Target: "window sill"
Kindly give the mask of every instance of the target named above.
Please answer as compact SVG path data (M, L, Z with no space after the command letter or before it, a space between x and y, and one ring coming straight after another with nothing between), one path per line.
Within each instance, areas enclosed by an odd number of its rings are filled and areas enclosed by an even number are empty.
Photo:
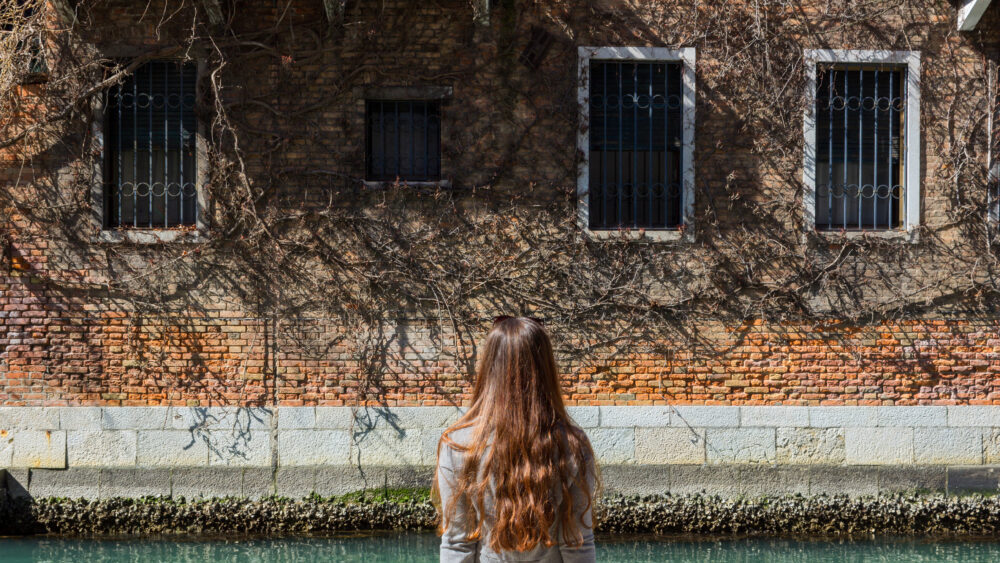
M913 244L919 242L919 235L917 230L913 229L909 230L876 230L826 231L816 230L812 231L818 238L826 242L833 243L855 240L873 239L891 241L896 241Z
M694 242L693 230L689 227L683 230L654 230L634 229L592 230L588 228L583 228L584 233L592 240L605 241L625 240L639 242L650 242L654 243L671 242L690 243Z
M451 180L425 181L407 181L403 180L395 181L386 181L364 180L362 184L366 187L376 189L383 189L395 186L426 187L451 188Z
M103 230L93 238L93 242L118 244L123 243L146 245L161 244L173 244L202 243L207 241L208 237L198 230L180 229L164 229L160 230Z

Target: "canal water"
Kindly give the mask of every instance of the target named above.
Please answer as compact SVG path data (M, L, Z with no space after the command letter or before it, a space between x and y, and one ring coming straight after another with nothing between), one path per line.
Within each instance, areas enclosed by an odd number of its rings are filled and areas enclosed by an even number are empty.
M0 538L0 561L7 563L35 562L110 563L141 561L146 562L352 562L429 563L437 561L438 537L425 533L387 534L306 538L227 540L89 540L42 538ZM843 541L760 539L707 540L703 539L659 539L647 537L607 537L598 539L598 561L639 563L646 562L792 562L975 562L1000 561L1000 543L988 541L965 541L961 542L905 540Z

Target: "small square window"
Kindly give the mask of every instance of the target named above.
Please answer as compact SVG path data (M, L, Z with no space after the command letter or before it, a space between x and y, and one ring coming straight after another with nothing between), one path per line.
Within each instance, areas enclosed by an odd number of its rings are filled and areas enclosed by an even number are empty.
M195 99L197 72L197 64L170 60L147 62L107 93L105 108L105 176L108 180L104 187L104 227L149 229L193 226L197 224L198 203Z
M440 179L441 149L441 104L439 100L367 100L366 105L367 133L366 152L366 179L372 181L436 181Z

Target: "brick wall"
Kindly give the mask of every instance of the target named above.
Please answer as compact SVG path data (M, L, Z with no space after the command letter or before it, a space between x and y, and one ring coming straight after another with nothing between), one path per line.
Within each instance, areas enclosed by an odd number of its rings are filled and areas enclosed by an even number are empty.
M989 280L993 270L955 219L961 191L952 172L956 154L971 154L964 171L983 165L985 136L979 114L985 93L984 46L1000 18L994 5L976 34L957 34L951 4L928 0L904 9L891 4L875 21L854 21L850 5L835 5L836 18L824 14L826 3L805 3L796 14L775 9L766 18L786 47L916 49L922 52L923 222L929 227L918 245L881 244L848 259L841 286L825 279L802 293L817 313L791 322L734 306L674 314L669 311L622 328L613 321L634 309L633 302L604 305L599 289L620 279L616 255L541 214L552 208L572 210L576 178L576 47L580 45L694 45L698 50L698 97L696 133L697 243L628 249L646 255L638 291L648 302L679 301L698 294L740 294L745 290L719 278L743 267L724 248L741 244L748 225L779 231L781 244L795 244L802 163L799 114L784 123L780 107L795 100L797 78L773 77L768 88L790 79L792 87L774 90L774 115L740 106L746 98L718 25L741 31L749 6L733 2L733 21L712 11L669 1L639 8L623 3L584 5L499 2L488 27L476 27L469 3L350 2L343 23L327 24L320 2L294 2L286 14L267 3L242 8L233 25L238 32L256 33L277 52L235 61L225 69L223 97L245 139L246 173L265 196L260 208L293 213L353 208L349 221L329 222L320 213L305 231L328 236L330 260L303 259L285 278L254 278L273 256L247 254L219 228L205 245L131 245L94 242L99 229L90 216L94 146L86 116L68 122L57 141L2 151L0 225L0 405L348 405L363 401L396 405L442 405L462 402L469 390L477 343L494 313L534 310L533 298L552 310L599 309L583 326L571 315L550 325L558 342L568 398L576 405L649 403L844 405L974 404L999 402L1000 332L993 302L973 301L965 279ZM410 294L391 283L363 285L338 265L353 258L413 250L407 245L339 247L383 196L350 190L364 169L364 90L370 86L452 86L442 112L443 176L452 182L456 225L440 226L441 232L457 232L447 260L474 259L470 246L496 243L496 262L513 276L520 270L510 248L532 247L531 218L574 244L557 271L590 270L599 279L574 293L542 272L532 296L482 292L461 300L463 323L431 317L431 292ZM176 44L188 35L191 13L186 9L165 23L150 15L164 10L110 2L86 10L78 27L79 41L106 53ZM756 273L759 291L802 263L836 260L841 244L805 244ZM514 195L526 219L490 241L466 238L462 225L506 207ZM438 203L435 195L413 190L390 203L401 227L421 223ZM536 24L555 34L555 41L537 71L516 61ZM27 87L21 110L31 117L55 84ZM372 315L353 317L354 300L381 291ZM213 226L226 224L225 196L213 209ZM774 213L756 217L738 201L752 202ZM763 144L784 137L792 148Z

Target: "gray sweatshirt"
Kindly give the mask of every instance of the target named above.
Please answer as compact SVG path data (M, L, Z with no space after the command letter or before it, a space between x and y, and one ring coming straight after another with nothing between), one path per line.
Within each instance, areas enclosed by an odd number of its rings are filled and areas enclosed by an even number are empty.
M501 562L511 561L552 563L556 562L579 563L591 563L596 561L594 538L592 528L592 512L588 506L583 516L584 526L579 527L584 541L579 547L569 547L561 543L548 548L540 545L530 552L510 552L496 553L488 547L489 530L485 523L481 541L473 542L465 541L466 534L461 516L467 507L457 506L452 524L442 534L440 550L440 562L445 563ZM451 497L464 462L464 454L446 446L442 446L438 463L438 485L441 496L443 510L448 511ZM578 511L575 517L579 518L587 503L584 491L573 485L570 490L574 498L573 506ZM471 441L472 428L464 428L451 434L451 439L463 446ZM488 495L484 500L484 509L488 511L492 509L492 502ZM556 521L552 532L554 538L562 538ZM560 494L557 490L555 500L558 504Z

